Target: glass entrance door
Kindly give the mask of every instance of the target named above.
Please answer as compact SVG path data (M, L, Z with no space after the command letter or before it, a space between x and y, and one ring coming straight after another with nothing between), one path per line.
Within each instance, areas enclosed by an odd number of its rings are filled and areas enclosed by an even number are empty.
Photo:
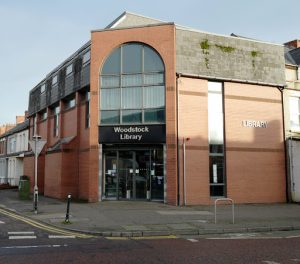
M160 200L164 200L164 171L163 148L156 148L154 149L142 149L130 150L126 149L108 150L104 150L104 158L103 165L105 178L103 179L104 189L104 198L125 199Z

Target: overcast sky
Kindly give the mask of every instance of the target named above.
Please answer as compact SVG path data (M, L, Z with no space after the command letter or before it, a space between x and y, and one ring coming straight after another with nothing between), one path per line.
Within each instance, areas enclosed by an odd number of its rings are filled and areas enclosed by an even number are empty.
M91 30L105 27L117 17L126 10L135 13L169 22L174 22L178 24L209 32L228 35L234 33L248 37L281 44L293 39L300 38L299 14L300 6L300 0L203 0L80 0L0 0L0 50L1 54L0 73L0 125L6 123L15 123L15 115L22 115L28 107L29 91L53 69L65 59L89 40Z

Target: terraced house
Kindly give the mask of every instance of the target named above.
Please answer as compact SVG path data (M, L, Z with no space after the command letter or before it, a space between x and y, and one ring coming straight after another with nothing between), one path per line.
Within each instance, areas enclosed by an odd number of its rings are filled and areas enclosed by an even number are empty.
M106 199L163 201L170 204L211 204L216 197L229 197L238 203L266 203L286 201L286 185L282 90L285 84L284 67L284 46L234 36L225 36L201 31L125 12L104 29L91 31L91 40L51 72L30 91L29 109L30 125L30 138L36 134L48 141L39 159L38 178L39 190L47 196L63 198L70 192L74 197L92 202ZM24 173L31 176L33 182L34 169L33 154L29 152L25 159Z

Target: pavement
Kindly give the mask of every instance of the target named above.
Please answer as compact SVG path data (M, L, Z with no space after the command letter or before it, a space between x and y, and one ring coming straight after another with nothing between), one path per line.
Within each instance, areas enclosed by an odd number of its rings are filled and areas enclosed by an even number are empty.
M95 203L85 203L72 201L70 207L70 224L64 223L67 205L66 201L51 198L39 195L38 214L34 213L32 200L19 200L17 189L9 189L7 190L0 190L0 208L8 209L26 217L58 227L74 231L79 231L85 233L108 237L158 236L179 235L198 235L232 233L245 233L300 230L300 204L285 203L273 204L238 204L234 206L234 225L232 222L232 211L231 205L218 205L217 210L217 225L215 221L214 206L182 206L178 207L156 202L138 201L106 201Z

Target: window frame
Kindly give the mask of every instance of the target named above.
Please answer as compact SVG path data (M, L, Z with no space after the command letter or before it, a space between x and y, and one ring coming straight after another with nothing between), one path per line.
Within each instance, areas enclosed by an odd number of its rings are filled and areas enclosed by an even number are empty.
M115 49L110 53L106 59L103 64L102 70L99 77L100 79L100 110L100 117L98 121L101 126L118 125L122 125L165 124L166 120L166 87L165 66L163 60L160 55L155 49L148 45L143 43L135 42L128 42L130 43L125 43ZM141 72L133 72L129 73L123 71L123 48L130 44L135 45L141 45ZM107 109L101 109L101 103L102 91L105 89L119 89L119 93L120 107L116 109L115 108ZM151 107L152 106L145 107L145 101L144 94L147 87L162 87L163 91L163 103L161 106L157 106ZM141 99L140 101L141 107L128 107L124 108L123 101L123 93L124 89L137 88L137 87L141 88ZM152 50L155 55L159 58L162 65L162 69L157 70L145 71L145 48ZM102 73L105 64L108 60L115 52L119 52L120 54L118 65L114 73ZM141 122L124 122L123 117L125 112L130 110L141 111L142 115ZM101 113L107 112L105 111L119 111L119 123L109 123L103 122ZM156 110L158 114L162 109L164 112L163 122L158 118L156 122L150 121L145 120L145 114L149 110ZM131 84L124 85L125 78L133 75L141 76L141 83ZM117 84L108 85L110 84L108 83L104 86L102 86L103 80L107 78L109 81L109 77L118 79ZM146 81L146 77L151 76L160 75L161 81L157 82ZM120 72L117 71L120 67Z

